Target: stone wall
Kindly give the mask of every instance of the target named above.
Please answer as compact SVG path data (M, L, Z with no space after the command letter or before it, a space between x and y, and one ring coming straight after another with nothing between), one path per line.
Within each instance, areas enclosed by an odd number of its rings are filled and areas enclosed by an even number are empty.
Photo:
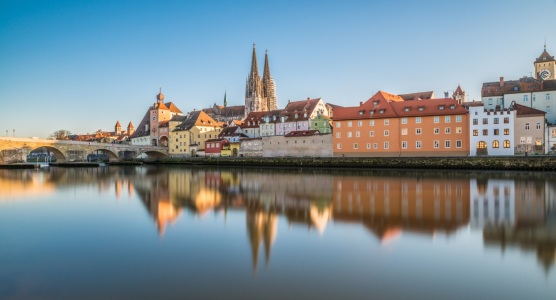
M262 139L260 138L254 138L252 139L245 139L241 140L240 150L239 151L239 156L242 157L258 157L262 156Z
M318 134L312 136L290 137L280 136L262 137L262 156L265 157L333 157L332 146L332 134Z

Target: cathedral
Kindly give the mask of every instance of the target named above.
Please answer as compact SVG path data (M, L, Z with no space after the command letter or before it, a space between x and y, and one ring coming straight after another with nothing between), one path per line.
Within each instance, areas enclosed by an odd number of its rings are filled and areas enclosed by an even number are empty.
M251 112L268 111L275 110L278 108L274 80L270 74L268 58L268 53L266 50L263 74L262 80L259 74L258 69L255 45L254 43L253 48L251 70L248 76L246 84L245 105L245 115L247 115Z

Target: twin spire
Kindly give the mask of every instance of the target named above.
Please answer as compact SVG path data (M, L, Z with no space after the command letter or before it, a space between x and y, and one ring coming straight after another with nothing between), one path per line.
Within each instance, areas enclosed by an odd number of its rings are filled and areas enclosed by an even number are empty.
M277 109L275 89L275 84L270 72L268 56L268 50L265 51L265 59L262 80L258 71L258 66L256 52L256 45L253 44L251 69L246 84L245 105L246 115L251 112L262 111L268 111Z

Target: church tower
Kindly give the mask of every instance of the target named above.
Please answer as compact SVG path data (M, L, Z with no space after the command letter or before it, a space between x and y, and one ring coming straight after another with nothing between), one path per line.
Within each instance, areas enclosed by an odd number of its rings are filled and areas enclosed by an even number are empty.
M543 53L538 57L534 63L535 69L536 78L540 80L552 80L556 79L555 75L556 71L556 61L554 56L550 56L546 50L546 42L545 44Z
M277 102L275 90L275 83L270 73L268 58L268 52L265 53L265 61L262 80L259 74L257 61L255 44L253 44L253 48L251 70L248 76L246 84L245 105L245 116L251 112L268 111L277 109Z
M270 74L270 71L268 59L268 51L265 51L265 59L263 75L262 81L263 89L263 97L264 101L263 110L270 111L278 109L277 105L277 101L275 91L275 84L274 80Z
M122 128L121 130L121 125L119 121L118 120L115 126L115 135L117 135L121 134Z
M457 103L461 105L468 100L466 100L466 95L465 91L462 90L460 85L458 85L457 89L453 92L452 97L453 99L457 101Z
M246 87L245 102L245 115L247 115L251 112L261 111L262 97L262 82L258 72L258 69L256 53L255 44L253 44L252 61L251 70L247 79Z

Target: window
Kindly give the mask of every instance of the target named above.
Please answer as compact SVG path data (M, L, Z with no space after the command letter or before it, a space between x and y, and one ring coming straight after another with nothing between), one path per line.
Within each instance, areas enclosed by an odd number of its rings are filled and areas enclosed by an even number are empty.
M407 135L408 130L406 129L408 128L402 128L401 131L401 135Z
M450 140L446 140L445 143L445 148L451 148L451 141Z
M523 101L526 102L528 102L528 95L524 95L523 97Z
M450 134L451 132L451 128L450 127L446 127L445 130L445 134Z
M536 129L539 130L541 129L541 124L542 123L538 122L536 124Z
M444 110L445 107L442 105L440 105L439 108L439 110Z
M488 129L483 129L483 136L488 136Z
M492 147L495 148L499 148L499 141L498 140L494 140L492 144Z
M488 105L492 105L493 101L492 103L492 98L489 98L488 101Z
M370 137L374 137L374 131L370 131L369 134Z
M416 123L421 123L421 117L416 117L415 121L416 119Z
M340 123L339 121L335 123L336 127L337 128L341 128L341 121Z
M374 120L370 120L370 126L374 126Z
M336 138L341 138L341 133L339 132L336 133Z
M358 127L361 127L363 123L363 121L358 121Z
M530 128L530 124L529 123L525 123L525 130L529 130Z
M367 143L366 146L367 149L370 149L371 148L371 144L369 143Z
M478 136L478 130L474 129L476 130L473 130L473 136Z
M499 124L499 118L494 118L493 122L495 123L493 124Z
M384 119L384 125L389 125L389 119Z
M456 143L456 148L462 148L462 141L461 140L457 140Z
M352 127L352 121L348 121L347 127L348 125L348 127Z
M556 138L556 128L551 128L551 136L552 138Z
M417 135L420 135L421 133L421 128L416 128L416 131L415 131Z
M356 131L355 134L356 137L360 137L360 131Z
M402 149L407 149L407 141L402 141Z
M388 130L384 130L384 136L389 136L389 131Z
M347 132L347 137L350 138L352 137L352 132Z
M438 149L439 147L439 141L438 140L434 140L433 145L435 149Z
M353 146L354 149L358 149L358 144L356 143L354 143Z
M439 116L434 116L434 123L439 123Z
M478 125L478 120L479 119L475 118L473 120L473 125Z
M485 124L488 124L488 118L483 118L483 122L481 123Z
M550 106L546 106L545 111L548 113L552 112L551 111L551 107Z
M550 95L551 94L546 94L546 101L550 101L550 97L551 99Z
M386 141L384 143L384 149L389 149L389 143L390 142Z
M445 123L450 123L451 121L451 116L445 116Z
M439 134L440 131L439 128L434 128L434 134Z
M457 123L462 122L462 117L463 116L459 115L457 116L456 117L456 122L459 122Z
M477 143L477 148L480 149L486 149L487 147L487 146L486 142L482 141L481 141Z
M499 135L499 129L494 129L493 131L493 135Z
M526 137L520 137L520 144L525 144L525 140L526 142L525 138Z
M510 141L508 140L504 140L503 144L504 148L510 148Z
M456 134L461 134L462 132L462 127L456 127Z
M509 135L510 134L510 130L507 128L505 128L504 131L504 135Z
M416 141L416 148L419 149L421 148L421 141Z
M508 124L509 122L509 117L504 117L504 124Z
M337 149L342 149L342 148L341 144L337 144Z
M373 143L373 149L378 149L378 143Z
M402 124L407 124L407 118L402 118L401 121Z

